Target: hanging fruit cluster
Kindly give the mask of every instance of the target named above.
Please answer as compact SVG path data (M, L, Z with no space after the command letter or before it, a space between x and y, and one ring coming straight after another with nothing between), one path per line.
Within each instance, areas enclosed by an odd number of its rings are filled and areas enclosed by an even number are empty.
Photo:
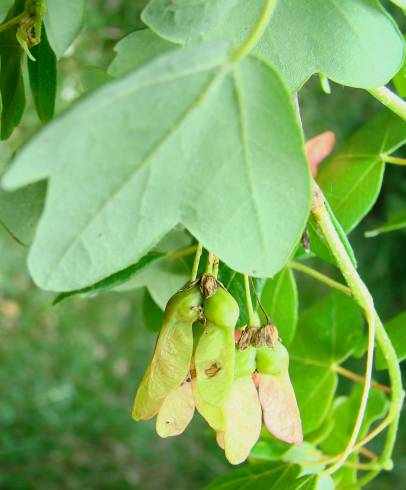
M263 420L267 429L277 438L288 443L300 444L303 438L300 416L295 396L288 373L289 355L279 338L277 328L270 323L261 327L249 326L236 333L235 328L239 315L239 306L233 297L213 275L205 274L198 280L191 282L170 299L165 310L163 322L153 357L138 388L133 407L132 415L135 420L147 420L157 415L156 425L157 433L162 437L179 435L186 429L196 409L216 433L217 444L225 451L226 458L234 465L244 461L259 438Z

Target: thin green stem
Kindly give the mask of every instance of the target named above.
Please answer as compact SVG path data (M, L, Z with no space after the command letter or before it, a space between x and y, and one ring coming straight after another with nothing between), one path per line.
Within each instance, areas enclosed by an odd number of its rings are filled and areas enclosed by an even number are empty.
M182 257L191 255L196 252L197 245L192 245L194 246L190 246L179 249L172 252L167 253L166 257L172 259L180 258Z
M382 323L376 314L377 324L376 337L387 364L391 382L392 396L387 419L391 421L384 447L379 460L380 463L384 469L390 468L392 463L391 458L396 438L401 410L405 394L402 385L401 373L395 350L388 335Z
M406 165L406 160L405 158L395 157L383 154L380 155L380 156L382 160L386 163L387 163L404 166Z
M265 318L267 325L270 325L271 323L270 317L269 316L267 312L263 306L258 294L253 280L251 276L249 279L250 279L251 286L253 290L255 297L256 301L262 312Z
M0 32L1 32L16 25L20 23L20 21L24 19L26 15L26 13L24 10L22 13L11 19L1 24L0 25Z
M357 383L363 383L365 382L365 378L339 365L338 365L334 367L334 371L338 374ZM382 384L373 382L370 386L374 388L385 393L390 394L391 392L391 388Z
M213 267L215 259L215 257L213 253L209 251L207 261L206 263L205 274L212 275L213 275Z
M254 47L262 36L269 23L271 17L276 5L277 0L265 0L264 7L263 11L254 28L242 44L236 50L231 53L230 58L232 62L236 61L240 59L249 53Z
M197 276L198 269L202 253L202 244L199 242L196 247L196 252L192 269L191 278L191 280L192 282L196 280Z
M246 302L248 317L248 321L250 326L256 325L255 324L255 320L254 313L251 296L250 290L249 279L248 275L244 274L244 282L245 290Z
M405 101L385 86L369 89L368 88L368 92L389 109L403 119L406 120L406 101Z
M321 191L315 182L313 188L312 215L320 228L339 267L346 281L350 288L354 298L364 311L368 324L368 344L367 359L365 373L365 379L361 401L353 429L352 433L346 447L337 460L332 466L321 473L325 476L333 473L339 469L345 462L353 450L357 440L365 414L371 384L373 363L373 354L375 337L376 315L372 298L368 290L354 267L342 242L331 220L330 215L325 205L324 198Z
M216 256L214 257L213 268L213 274L216 279L218 277L219 267L219 262L220 262L218 257Z
M311 277L325 284L330 287L338 290L350 296L352 295L350 288L342 284L319 272L314 269L299 262L293 261L289 261L287 265L290 268L302 272Z

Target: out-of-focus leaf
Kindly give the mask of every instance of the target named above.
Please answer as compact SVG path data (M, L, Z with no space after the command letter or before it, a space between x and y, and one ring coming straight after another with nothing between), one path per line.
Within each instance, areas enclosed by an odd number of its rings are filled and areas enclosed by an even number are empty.
M322 161L324 161L333 151L336 139L334 132L330 131L326 131L305 142L305 148L306 154L308 158L311 169L312 175L315 177L317 174L318 167Z
M391 214L388 219L387 223L376 228L371 230L369 230L365 233L365 237L369 238L377 236L381 234L402 229L406 227L406 209L398 212Z
M0 224L20 243L24 245L29 245L32 241L34 235L38 220L42 212L44 204L46 189L45 183L40 182L13 192L7 192L0 189Z
M285 268L272 279L268 279L265 284L262 294L261 301L271 320L277 327L281 338L284 345L288 346L294 337L297 323L298 313L298 299L297 288L293 272L289 269Z
M318 488L318 483L319 479L318 475L306 475L308 476L303 476L284 487L283 486L284 490L317 490Z
M142 307L143 319L147 329L153 332L157 332L160 330L163 320L163 312L159 306L155 302L151 296L151 295L146 287L143 294Z
M13 0L0 0L0 21L4 21L3 20L13 3Z
M80 79L82 83L83 88L86 92L90 92L97 89L113 78L104 70L98 67L94 66L87 66L82 69L80 76Z
M58 58L62 56L80 31L84 20L86 5L86 0L47 0L47 10L44 22L47 30L49 42Z
M406 357L406 311L404 311L389 321L385 323L385 329L390 338L393 345L395 349L399 362L403 361ZM384 359L383 353L379 347L377 347L375 362L377 369L387 369L387 365Z
M335 215L346 232L351 231L367 213L375 202L381 188L384 166L382 155L390 154L406 142L406 125L399 117L387 111L380 113L354 134L342 148L325 163L321 165L317 179Z
M261 433L261 438L254 447L251 452L250 458L257 460L277 461L281 460L283 455L291 448L291 445L279 440L275 438L266 430L267 434L264 439L264 427Z
M65 292L57 295L52 304L56 304L71 296L82 294L93 294L114 288L127 281L148 266L157 261L163 258L165 254L157 252L149 252L136 263L122 270L115 273L100 281L99 281L92 285L81 289Z
M112 77L119 77L124 75L131 71L136 69L147 62L171 49L177 48L178 46L165 40L149 29L143 29L131 33L118 42L115 48L116 55L109 67L108 72Z
M242 467L217 478L207 486L205 490L238 490L243 487L246 490L280 490L288 488L288 485L297 478L300 472L300 467L296 465L289 465L284 463L277 462L273 463L261 463L250 465L245 465Z
M57 62L55 54L49 44L47 39L46 30L43 25L41 36L41 42L30 49L31 53L35 59L35 61L28 59L28 68L30 84L34 102L39 117L42 122L46 122L52 118L54 114L57 83Z
M292 380L301 414L304 434L306 434L316 430L327 416L335 391L337 383L337 376L333 368L334 364L343 362L351 354L358 344L362 335L362 317L358 307L352 299L339 292L334 292L308 309L300 316L296 335L289 349L291 358L290 371Z
M392 81L394 85L399 96L403 98L406 97L406 59L398 72L395 76ZM406 1L404 0L398 0L400 4L400 2L404 3L404 7L406 10ZM396 0L391 0L394 1ZM405 39L405 34L404 37Z
M3 31L0 34L0 93L2 102L0 123L1 127L0 134L0 139L7 139L20 122L25 109L25 98L24 83L22 73L22 62L24 53L16 38L17 29L15 25ZM24 0L16 0L6 16L5 21L10 19L24 11Z
M357 87L370 88L386 84L400 68L404 50L402 37L395 23L378 2L361 0L314 0L310 1L284 0L278 2L268 27L254 51L269 61L281 71L291 91L297 91L312 74L318 72L339 83ZM263 0L237 0L225 2L220 0L208 0L196 2L174 2L170 0L151 0L142 14L143 21L163 37L173 42L184 44L200 43L206 40L228 39L234 46L240 45L262 14L264 5ZM317 25L317 37L313 34Z

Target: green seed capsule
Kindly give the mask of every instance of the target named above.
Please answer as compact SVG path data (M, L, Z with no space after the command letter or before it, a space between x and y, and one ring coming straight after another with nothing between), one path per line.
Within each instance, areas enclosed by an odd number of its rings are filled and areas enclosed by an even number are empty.
M287 349L280 343L279 343L272 348L268 347L262 347L257 349L256 364L258 372L271 375L276 375L284 373L288 371L289 363L289 355Z
M236 348L235 357L235 378L243 377L252 375L256 368L256 349L253 347L248 347L242 351Z
M239 308L237 303L231 294L226 290L221 287L219 287L214 295L204 301L204 313L206 320L212 322L221 327L230 328L234 329L234 328L239 316Z
M235 344L234 339L234 329L239 313L238 305L232 296L224 289L218 288L215 294L204 301L204 312L206 319L206 326L195 351L196 382L200 395L207 403L217 406L222 406L227 399L230 393L234 377Z
M193 350L193 336L192 325L199 317L201 313L200 309L203 300L200 289L196 286L178 292L170 299L165 310L163 323L156 346L153 358L138 388L134 403L132 415L135 420L151 418L156 414L167 395L184 382L188 374Z

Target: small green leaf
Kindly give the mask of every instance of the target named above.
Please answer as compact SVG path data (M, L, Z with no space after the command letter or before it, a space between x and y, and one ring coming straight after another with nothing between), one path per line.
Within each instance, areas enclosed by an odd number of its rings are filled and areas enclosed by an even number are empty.
M358 307L352 299L339 292L334 292L308 309L300 316L296 335L289 349L291 361L290 372L302 418L303 430L305 434L315 431L322 423L328 414L337 384L337 376L334 370L334 365L342 362L349 357L358 344L362 335L362 317Z
M358 480L358 471L356 468L347 466L342 466L339 470L334 473L333 477L337 488L345 488L350 485L351 490L360 490L358 486L356 485ZM359 463L359 456L356 454L351 454L347 460L347 462L354 464Z
M321 165L317 179L335 215L346 232L351 231L367 213L375 202L380 191L384 169L384 163L381 155L390 154L406 142L406 126L400 118L387 111L380 113L354 134L344 146L331 158L325 163Z
M37 224L43 209L45 199L46 187L45 183L41 182L13 192L7 192L0 189L0 224L20 243L24 245L28 245L32 242Z
M24 53L16 39L17 28L13 26L1 32L0 33L0 91L2 102L0 138L4 140L8 138L20 122L25 108L25 99L24 82L22 74L22 62ZM24 0L16 0L5 19L8 20L16 16L24 10Z
M138 68L142 65L156 57L170 50L179 47L162 38L149 29L143 29L132 33L120 40L114 48L116 55L107 72L113 77L120 77Z
M206 490L238 490L242 488L245 490L285 490L290 483L297 478L300 472L300 467L296 465L290 465L283 463L276 462L274 463L261 463L250 465L245 465L238 469L217 478L206 487Z
M305 434L312 432L318 428L327 415L337 386L337 377L333 371L327 366L323 366L312 365L307 362L303 362L294 358L291 363L290 373L302 420L303 432Z
M229 63L227 46L210 46L173 51L121 79L110 82L76 104L74 108L49 124L19 152L3 183L12 189L45 178L49 178L47 201L28 260L31 274L38 285L45 289L63 291L83 288L137 261L180 221L208 249L235 270L266 278L279 271L300 240L310 207L310 177L302 137L290 95L277 73L262 60L249 56L237 63ZM83 166L83 148L91 149Z
M316 475L306 475L308 476L303 476L300 478L292 482L285 487L284 486L284 490L317 490L319 477Z
M264 439L264 427L261 434L262 439L255 445L251 452L250 458L257 460L277 461L281 460L283 455L290 449L291 445L281 441L275 438L266 430L267 434Z
M41 34L41 42L37 45L31 48L31 53L36 61L28 60L28 68L30 84L34 102L39 117L42 122L46 122L52 118L54 114L57 82L57 62L56 57L48 42L45 28L43 26Z
M404 47L402 37L395 23L379 3L373 0L313 0L309 2L293 0L278 1L268 27L254 51L272 63L283 75L291 91L295 93L315 73L322 73L328 78L342 84L364 88L371 88L386 84L399 69L403 61ZM207 40L228 40L235 46L240 44L253 27L263 11L263 0L251 0L248 5L246 0L236 0L229 2L218 0L202 0L198 2L174 2L170 0L151 0L141 15L145 23L161 36L173 42L183 44L195 44Z
M377 236L381 234L399 230L406 228L406 209L401 211L397 212L390 215L386 224L380 226L374 229L370 230L365 233L365 237L369 238Z
M58 295L53 302L54 305L62 301L71 296L82 294L93 294L114 288L130 279L135 275L154 262L163 258L165 254L157 252L149 252L136 263L122 270L115 273L100 281L99 281L92 285L81 289L65 292Z
M66 0L47 0L47 10L44 22L47 30L49 43L59 59L65 52L79 32L82 26L84 19L86 7L86 0L71 0L67 2Z
M350 396L339 399L334 408L331 417L334 421L334 426L328 437L322 442L321 447L326 454L337 454L344 450L347 444L353 430L355 421L355 415L358 411L360 405L363 387L362 385L356 385L352 391ZM359 441L367 434L372 423L385 415L388 407L388 400L384 393L375 389L372 389L369 396L365 415L358 439Z
M406 310L401 313L389 321L385 323L385 329L390 338L397 355L398 361L400 362L406 359ZM377 369L387 369L387 365L384 359L381 349L377 347L375 362Z
M263 289L261 301L271 320L277 327L281 338L284 345L288 346L291 342L295 334L298 315L298 297L296 284L293 272L289 269L285 268L272 279L267 280Z

